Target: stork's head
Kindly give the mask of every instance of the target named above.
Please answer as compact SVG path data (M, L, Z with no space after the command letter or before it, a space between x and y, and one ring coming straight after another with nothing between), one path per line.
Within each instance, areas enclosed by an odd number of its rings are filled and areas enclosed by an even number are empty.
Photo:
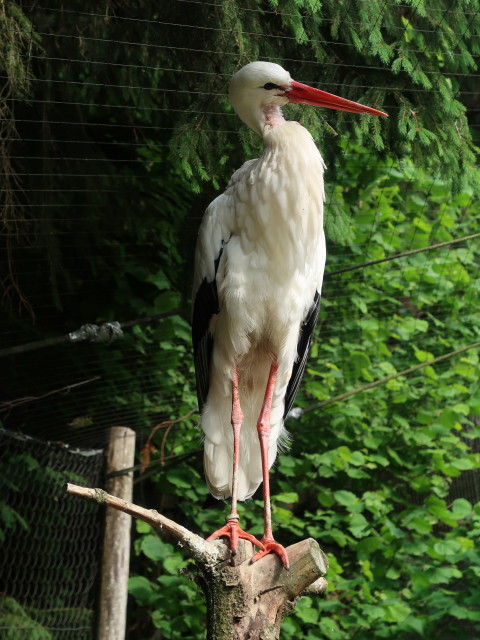
M251 128L261 134L265 124L275 125L283 122L280 108L289 102L301 103L357 113L364 113L380 116L388 115L372 108L308 86L295 81L291 77L289 73L278 64L266 62L253 62L248 64L235 73L231 80L229 96L233 107L238 116Z

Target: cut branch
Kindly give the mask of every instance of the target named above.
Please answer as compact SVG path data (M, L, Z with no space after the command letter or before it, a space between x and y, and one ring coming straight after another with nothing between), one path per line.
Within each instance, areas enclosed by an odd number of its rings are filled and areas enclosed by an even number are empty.
M180 546L185 548L196 561L209 564L225 560L226 553L217 543L207 542L202 538L172 520L167 518L155 510L150 510L115 497L98 488L87 488L67 483L67 493L103 504L124 512L147 523L174 538Z
M207 603L207 640L258 640L265 638L272 640L279 638L281 621L294 609L297 598L306 593L319 594L326 592L327 582L323 577L328 567L327 559L314 539L306 539L287 548L291 569L286 570L276 555L269 555L252 564L251 559L255 551L249 542L241 540L232 567L230 550L222 541L209 542L154 510L150 510L117 498L100 489L86 488L68 484L67 493L106 505L140 519L173 538L196 561L197 571L191 578L203 589Z

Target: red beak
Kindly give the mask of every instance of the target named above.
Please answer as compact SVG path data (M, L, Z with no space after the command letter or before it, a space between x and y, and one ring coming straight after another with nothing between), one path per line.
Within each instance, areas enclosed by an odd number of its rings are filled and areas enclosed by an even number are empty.
M373 108L340 97L292 80L290 84L290 89L285 94L290 102L318 106L338 110L356 113L364 113L372 115L388 117L388 114Z

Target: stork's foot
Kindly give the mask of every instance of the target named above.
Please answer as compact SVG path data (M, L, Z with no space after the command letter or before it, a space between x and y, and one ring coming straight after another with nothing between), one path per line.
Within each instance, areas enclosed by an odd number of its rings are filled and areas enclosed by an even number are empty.
M241 538L249 541L256 546L262 551L265 545L252 535L240 528L238 516L229 516L225 525L221 528L213 533L205 539L208 541L222 537L227 537L230 541L230 547L233 554L236 554L238 547L238 540Z
M259 550L256 554L252 557L251 562L255 562L266 555L270 553L274 553L279 556L280 559L285 568L285 569L289 569L289 562L287 553L285 548L274 540L272 539L263 537L261 541L263 543L264 549Z

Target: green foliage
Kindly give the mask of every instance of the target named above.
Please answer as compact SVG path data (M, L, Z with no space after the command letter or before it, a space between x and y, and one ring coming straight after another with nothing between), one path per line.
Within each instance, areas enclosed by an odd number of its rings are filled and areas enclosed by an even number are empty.
M53 635L40 624L35 621L35 617L30 617L26 609L19 604L14 598L8 597L0 597L0 626L5 628L2 637L6 640L31 640L33 637L36 640L53 640Z
M476 582L480 557L475 546L480 514L480 505L455 495L468 495L475 502L472 470L479 470L480 458L470 445L480 434L478 426L480 384L476 370L479 354L472 349L444 366L429 367L408 378L398 378L371 392L356 394L340 405L332 405L289 424L294 437L291 453L280 458L276 477L280 492L295 487L300 499L287 515L281 509L273 511L279 527L297 536L299 521L304 523L304 532L318 540L330 557L329 591L323 600L307 604L309 622L302 607L285 627L284 637L347 638L353 633L368 638L429 637L450 638L462 623L462 638L476 637L480 620L475 605ZM478 339L478 313L473 314L470 302L472 266L479 261L478 244L442 252L424 253L399 260L396 268L385 270L381 265L326 280L326 300L300 401L308 406L314 398L322 399L407 368L414 358L421 362ZM394 250L428 245L474 232L480 213L477 202L468 191L451 198L446 184L414 171L410 164L385 163L391 168L374 171L374 179L367 182L357 161L345 157L344 166L343 205L355 208L354 242L350 248L353 263L360 247L369 239L369 257L377 259ZM329 287L352 299L349 317L340 318L336 307L336 331L329 336ZM333 251L329 258L329 270L334 270L338 259ZM469 295L447 296L460 285ZM312 439L318 441L318 451L312 454Z
M287 423L294 438L289 452L281 455L272 475L274 487L273 514L276 537L287 544L309 535L317 539L330 558L329 590L322 599L304 598L283 627L282 638L345 639L352 637L393 638L433 637L447 640L462 625L462 638L476 638L480 621L475 604L480 558L476 545L480 516L480 503L475 505L472 472L480 467L480 455L471 447L479 434L480 394L477 350L471 350L447 361L329 406ZM478 313L472 313L471 297L477 285L470 280L480 257L479 246L457 244L448 249L422 253L397 260L395 266L378 265L326 279L320 322L298 403L305 406L391 374L478 339ZM351 228L354 240L347 250L354 264L368 241L368 258L378 259L397 251L423 247L475 232L480 213L477 200L467 191L451 197L447 183L416 170L410 162L398 163L391 158L377 167L361 162L366 150L358 147L342 156L344 181L335 193L355 221ZM205 534L214 529L223 518L220 511L198 509L206 494L197 460L160 473L154 478L161 493L181 500L184 524ZM145 525L139 525L136 552L154 562L148 570L156 576L166 574L165 561L183 566L183 555L157 540ZM160 601L162 591L150 575L132 579L131 593L143 609ZM254 533L263 530L261 501L242 505L242 524ZM161 607L155 606L155 627L176 620L177 603L162 599ZM334 304L329 295L331 289L352 300L352 306L335 306L335 330L329 324ZM174 629L169 626L168 637L196 637L198 627L185 628L185 619ZM330 248L328 271L345 262L345 247ZM187 595L193 598L186 582L179 582Z
M102 460L101 451L87 457L56 445L43 443L24 436L16 437L1 430L0 483L0 540L2 548L2 593L0 597L0 619L1 637L13 640L31 638L42 640L63 640L66 628L74 628L87 638L94 624L93 596L89 597L88 590L97 575L91 564L99 549L99 535L98 510L94 505L69 500L65 493L65 481L88 486L94 477L99 477ZM76 589L81 597L75 599Z
M0 530L0 542L4 541L5 535L3 528L15 530L16 526L19 526L24 529L28 529L28 526L24 518L15 510L7 504L3 502L0 502L0 522L2 527Z
M0 107L4 118L6 114L2 111L6 108L5 99L13 97L26 98L30 90L30 83L33 76L28 61L28 57L32 52L33 47L38 46L40 38L34 30L32 23L18 5L14 2L6 4L4 3L0 9L0 28L2 35L0 42L0 70L7 81L4 85L0 99Z
M146 557L150 562L146 575L131 577L129 581L129 593L135 598L137 605L148 611L154 628L160 630L162 636L174 640L189 637L202 637L204 633L206 609L204 604L200 602L197 589L184 574L190 563L173 546L160 539L150 526L138 521L136 526L139 536L135 543L135 551L137 555Z
M71 628L87 637L94 624L93 610L79 608L73 609L51 607L47 609L37 609L33 607L22 605L15 599L1 594L0 599L0 627L2 631L2 640L65 640L65 628Z
M372 2L340 2L336 0L281 2L270 0L270 12L260 0L253 0L248 8L243 10L234 2L223 3L217 14L217 29L212 35L211 48L226 51L225 34L235 32L237 59L228 58L224 73L227 77L242 64L259 58L279 61L289 68L293 76L336 92L338 86L345 97L386 109L391 117L387 120L365 116L354 120L344 113L288 107L289 113L303 121L323 148L328 165L337 149L331 134L339 134L338 143L348 137L370 149L412 157L417 164L448 179L456 188L476 183L475 149L472 144L464 107L458 99L461 75L476 70L475 54L480 52L479 38L480 22L477 3L460 1L456 11L451 10L451 3L441 1L425 4L411 1L400 5ZM212 166L214 159L209 152L212 141L209 131L215 128L218 114L206 114L200 118L204 126L199 136L199 121L187 114L178 126L174 145L184 171L193 179L218 181L218 167ZM258 143L253 148L244 136L244 153L258 153ZM216 101L216 107L230 113L221 94ZM225 137L221 135L215 144L227 150ZM194 109L203 110L201 100L192 103ZM253 34L264 34L261 42ZM322 66L312 67L312 61Z
M16 455L7 460L6 463L1 465L0 487L2 496L9 496L11 500L12 494L21 494L25 489L25 485L22 481L21 474L18 474L18 469L25 468L31 476L38 470L40 466L37 460L28 455ZM0 503L0 542L4 542L7 530L10 534L14 534L19 530L28 530L29 526L24 516L13 508L6 502L2 500Z

